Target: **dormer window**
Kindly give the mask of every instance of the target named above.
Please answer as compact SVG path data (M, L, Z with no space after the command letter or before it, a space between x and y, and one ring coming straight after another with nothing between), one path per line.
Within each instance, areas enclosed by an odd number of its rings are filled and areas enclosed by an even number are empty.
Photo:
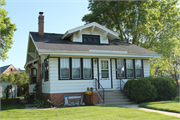
M82 36L83 40L83 43L98 44L100 44L100 36L98 35L89 35L83 34Z

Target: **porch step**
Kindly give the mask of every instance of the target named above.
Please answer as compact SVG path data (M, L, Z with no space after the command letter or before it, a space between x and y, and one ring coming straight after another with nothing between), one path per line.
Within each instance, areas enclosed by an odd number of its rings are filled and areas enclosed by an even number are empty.
M103 101L101 97L100 96L99 94L98 96L99 104L95 104L98 105L105 105L109 106L114 105L112 106L117 105L124 105L133 104L135 103L131 102L124 92L119 90L114 90L116 91L106 91L104 92L105 102L104 100L105 104L103 104ZM103 92L100 92L101 96Z

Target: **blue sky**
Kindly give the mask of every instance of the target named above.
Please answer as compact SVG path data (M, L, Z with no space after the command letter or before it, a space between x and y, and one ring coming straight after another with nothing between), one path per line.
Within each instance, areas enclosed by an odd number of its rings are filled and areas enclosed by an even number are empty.
M9 50L7 54L9 58L4 61L1 61L0 66L3 66L11 64L15 67L18 68L24 69L24 67L26 60L26 56L28 39L29 31L33 31L37 32L38 30L38 16L40 11L44 12L45 19L44 22L44 32L57 33L64 33L68 30L82 25L85 24L81 19L86 14L91 12L87 9L89 1L85 0L6 0L6 4L7 5L2 8L9 12L8 17L12 18L11 19L11 22L16 24L17 29L18 29L14 34L13 40L14 42L11 49Z

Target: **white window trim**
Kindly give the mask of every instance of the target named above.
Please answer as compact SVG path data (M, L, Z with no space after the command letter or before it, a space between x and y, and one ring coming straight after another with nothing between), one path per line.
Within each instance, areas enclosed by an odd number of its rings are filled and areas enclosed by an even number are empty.
M91 58L83 58L83 79L92 79L92 73L93 75L92 70L92 62ZM91 66L90 71L91 69L91 74L90 78L85 78L84 75L84 59L90 59ZM81 60L81 62L82 62L82 61Z
M126 73L127 79L132 78L136 77L134 75L134 64L133 59L126 59ZM129 68L128 70L127 66L127 60L132 60L133 64L133 68ZM127 73L128 75L127 71L129 70L132 70L133 72L133 77L128 77Z
M72 58L71 64L71 68L72 72L71 71L72 77L72 79L81 79L81 59L79 58ZM80 77L78 78L74 78L73 75L73 66L72 68L73 64L72 66L73 61L72 63L73 59L79 59L80 61Z
M116 75L119 80L119 78L125 78L125 65L124 65L124 77L118 77L118 71ZM118 67L117 66L118 64L117 64L118 62L117 61L118 61L118 59L116 59L116 66L118 70ZM124 59L122 59L124 61ZM126 64L126 63L125 63Z
M61 72L61 57L60 59L60 79L70 79L70 65L69 68L69 77L67 78L62 78L61 75L62 77ZM67 58L67 59L69 60L69 64L70 62L69 58Z
M135 64L135 68L136 78L142 78L143 76L143 75L142 62L140 59L136 59L141 61L141 68L136 68L136 62ZM141 77L137 77L137 73L136 70L141 70Z

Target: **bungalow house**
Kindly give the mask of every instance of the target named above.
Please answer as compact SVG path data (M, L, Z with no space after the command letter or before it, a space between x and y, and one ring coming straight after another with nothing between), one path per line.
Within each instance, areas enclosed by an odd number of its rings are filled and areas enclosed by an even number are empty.
M132 44L127 43L118 39L118 34L95 22L87 24L68 30L64 34L44 33L44 19L43 12L40 12L39 18L39 28L38 32L29 32L29 37L27 51L27 56L25 66L26 73L28 73L30 77L30 93L33 93L34 86L38 83L41 96L44 100L50 99L54 104L59 104L63 102L66 95L84 95L84 93L87 89L87 87L98 88L95 90L102 90L102 87L106 91L112 91L111 95L114 92L120 91L120 78L126 82L129 79L149 76L149 58L159 58L162 56L157 53ZM121 67L124 63L124 72L121 72L117 69ZM97 100L97 96L93 98ZM118 95L114 93L115 96L119 96Z

